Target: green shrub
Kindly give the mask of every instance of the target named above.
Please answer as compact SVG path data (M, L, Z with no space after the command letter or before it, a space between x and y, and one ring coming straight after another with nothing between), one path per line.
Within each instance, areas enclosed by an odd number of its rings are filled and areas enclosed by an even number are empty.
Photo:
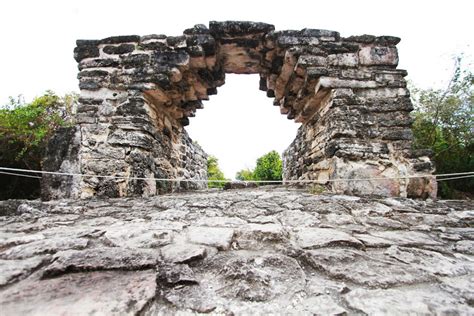
M256 166L254 170L244 169L236 173L236 177L238 180L247 181L282 181L282 161L280 156L277 152L273 150L257 159Z
M431 149L433 153L433 160L438 174L474 171L474 98L473 89L474 75L470 70L461 68L462 60L459 56L455 63L455 70L446 89L421 89L411 88L415 110L412 114L414 119L413 127L414 141L414 148ZM463 195L458 192L474 193L474 178L463 179L440 182L438 194L445 198L455 198Z
M226 180L223 173L220 169L218 164L218 160L217 158L213 156L209 156L207 160L207 170L208 180ZM223 188L225 184L225 182L208 182L208 187L211 188Z
M256 167L253 172L253 177L254 175L255 180L264 180L271 181L269 180L282 181L282 161L280 155L276 151L272 151L257 159Z
M254 180L254 178L253 171L249 169L242 169L242 170L236 173L236 179L242 181L250 181Z
M31 103L25 103L20 97L16 99L10 98L10 103L0 108L0 166L34 170L40 170L44 151L49 140L58 127L71 123L72 108L78 97L73 93L61 98L49 90L43 95L34 99ZM0 175L0 199L15 198L34 198L39 196L39 180L12 176Z

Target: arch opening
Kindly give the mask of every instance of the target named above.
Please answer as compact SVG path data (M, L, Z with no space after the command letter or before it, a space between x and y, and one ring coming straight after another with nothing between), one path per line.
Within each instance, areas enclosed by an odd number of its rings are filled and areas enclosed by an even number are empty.
M237 172L243 169L254 167L256 159L274 149L281 154L295 138L297 130L300 125L291 120L286 119L262 91L258 91L259 75L227 75L225 84L218 89L218 94L211 97L209 101L203 102L203 109L197 111L196 116L191 118L189 124L185 128L192 140L197 142L208 154L217 157L219 161L219 165L227 178L234 179Z
M264 23L228 21L209 23L209 27L197 25L184 31L180 36L151 35L145 36L119 36L96 40L78 40L75 55L80 71L78 76L81 93L74 135L67 148L57 149L68 153L67 158L59 165L44 166L45 170L56 171L66 170L98 176L73 178L58 185L53 176L43 178L43 190L45 198L68 197L150 195L182 188L189 189L203 188L206 177L206 155L198 146L194 146L184 127L202 106L224 83L226 74L259 74L259 85L280 109L280 113L302 124L284 156L284 180L315 180L338 192L392 196L433 197L436 193L436 181L431 177L412 178L413 175L429 175L435 170L426 153L411 150L411 121L409 113L413 109L405 82L406 71L397 69L398 55L396 46L400 39L392 36L361 36L341 37L339 32L315 29L276 31L273 25ZM332 181L339 179L352 179L377 178L372 181ZM185 182L173 181L156 181L157 178L194 180ZM123 177L103 181L102 174Z

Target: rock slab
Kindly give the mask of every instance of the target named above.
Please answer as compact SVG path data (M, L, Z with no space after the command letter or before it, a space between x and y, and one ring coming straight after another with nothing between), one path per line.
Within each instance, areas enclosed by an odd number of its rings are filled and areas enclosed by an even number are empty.
M326 194L314 195L303 189L274 186L265 186L257 188L172 194L145 198L64 200L44 202L36 201L16 203L0 201L0 209L6 210L0 218L0 310L7 315L97 315L164 315L208 313L214 315L290 314L381 315L406 314L473 314L474 288L474 258L470 250L473 238L474 217L470 213L474 206L472 201L430 201Z

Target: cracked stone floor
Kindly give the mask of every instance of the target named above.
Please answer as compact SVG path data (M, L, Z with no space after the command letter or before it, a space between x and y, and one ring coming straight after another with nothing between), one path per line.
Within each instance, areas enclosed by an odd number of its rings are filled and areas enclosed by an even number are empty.
M141 198L45 201L0 201L0 309L2 315L94 315L105 314L156 315L208 313L219 315L277 314L365 315L396 314L474 314L474 203L470 201L427 201L396 198L356 197L330 194L314 195L307 191L282 187L264 187L256 189L194 192Z

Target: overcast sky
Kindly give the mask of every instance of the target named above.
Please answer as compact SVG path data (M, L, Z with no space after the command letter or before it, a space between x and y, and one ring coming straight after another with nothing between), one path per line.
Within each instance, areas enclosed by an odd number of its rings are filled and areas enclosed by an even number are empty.
M424 88L432 86L440 87L451 72L453 55L462 51L472 62L474 23L472 17L474 10L474 1L401 1L336 1L260 1L256 0L222 1L157 1L123 0L39 1L0 1L0 104L6 103L9 96L23 95L27 101L49 89L61 94L71 91L77 91L77 68L72 54L76 39L97 39L114 35L136 34L140 35L153 34L180 35L184 29L200 23L206 24L211 20L246 20L267 22L275 25L277 30L311 28L329 29L340 32L342 36L367 34L380 35L393 35L403 38L398 46L400 58L399 68L408 69L409 77L416 85ZM193 139L199 142L207 152L217 157L226 176L232 178L239 169L253 166L256 158L273 149L281 152L290 144L296 133L297 125L279 114L278 110L258 87L258 76L229 75L216 96L204 104L205 108L199 111L187 129Z

